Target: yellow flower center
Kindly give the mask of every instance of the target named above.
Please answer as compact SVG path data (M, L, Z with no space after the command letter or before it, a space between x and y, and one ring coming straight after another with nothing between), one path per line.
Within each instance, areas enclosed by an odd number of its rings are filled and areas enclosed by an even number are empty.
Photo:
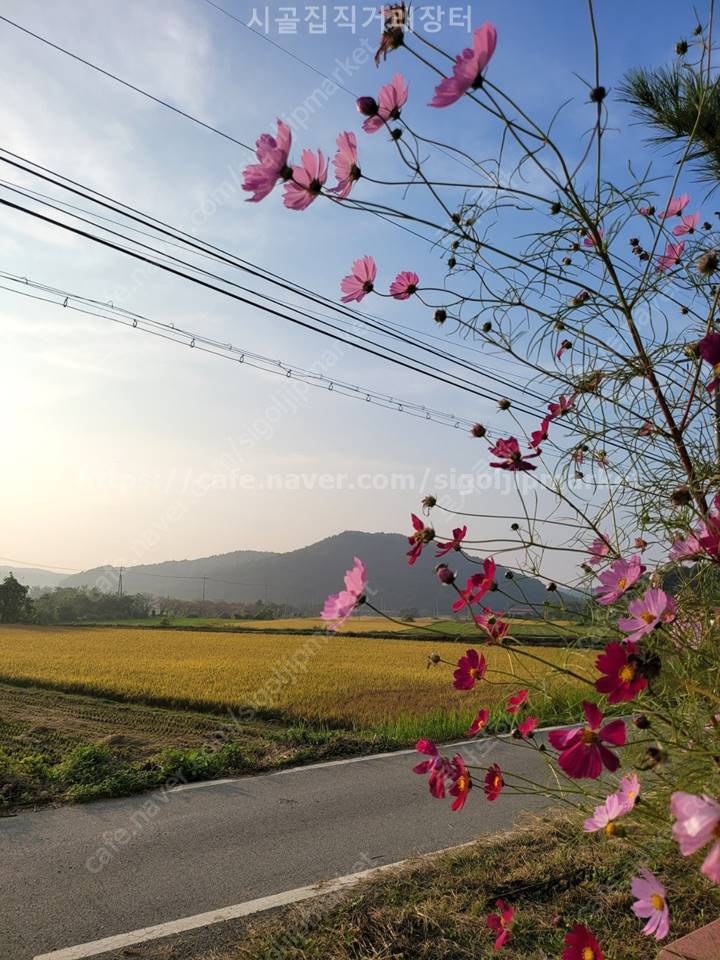
M595 744L598 740L597 733L589 728L585 728L582 733L582 740L584 744L589 745Z
M649 611L645 611L639 616L647 625L656 619L654 614Z
M650 897L650 901L654 909L658 911L663 909L665 904L664 900L659 894L654 894Z
M479 671L478 668L473 667L469 669L469 674L473 679L477 679L479 675Z
M617 585L620 590L624 590L626 588L627 584L627 579L623 577L618 580L618 581Z
M590 947L587 946L583 948L582 955L582 960L596 960L595 951Z
M456 784L460 792L465 792L467 785L467 778L463 775L457 778Z
M713 366L714 373L717 375L720 375L720 362Z
M617 827L613 822L609 822L605 827L605 833L609 836L613 836L617 831Z
M629 663L620 670L619 675L620 680L624 682L624 683L628 683L632 681L635 675L635 670Z

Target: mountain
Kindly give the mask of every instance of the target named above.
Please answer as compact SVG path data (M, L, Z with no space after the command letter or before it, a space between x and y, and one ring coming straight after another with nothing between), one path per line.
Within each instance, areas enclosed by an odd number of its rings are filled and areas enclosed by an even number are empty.
M410 609L424 615L447 611L453 598L451 589L438 583L433 571L436 562L434 544L430 544L413 568L406 561L407 538L399 534L347 531L299 549L284 553L242 551L191 560L184 560L129 567L122 572L125 591L186 599L201 599L204 587L206 600L244 601L267 600L319 611L327 595L342 589L344 572L351 567L355 555L364 561L368 571L368 598L387 613ZM495 609L526 608L530 603L541 607L545 601L558 602L557 595L549 593L541 580L516 575L513 580L504 580L505 568L499 565L497 577L500 589L486 597L487 605ZM62 586L97 586L106 590L116 590L118 575L116 568L101 567L63 579ZM453 552L447 559L463 585L467 576L478 571L478 567Z
M52 588L58 585L65 580L66 575L53 572L37 568L4 566L0 566L0 582L6 578L11 572L21 584L33 587Z

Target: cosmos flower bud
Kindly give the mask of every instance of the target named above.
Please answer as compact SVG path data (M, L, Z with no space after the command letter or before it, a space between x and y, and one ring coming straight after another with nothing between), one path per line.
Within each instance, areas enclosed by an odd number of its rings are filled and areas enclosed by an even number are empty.
M559 201L554 201L550 207L550 212L552 215L556 215L560 213L562 209L562 207Z
M479 423L475 423L472 428L470 432L473 437L477 438L481 438L485 436L487 432L485 426Z
M358 111L365 116L370 117L377 115L379 108L377 101L372 96L362 96L356 99L356 106Z
M637 728L641 730L644 730L649 728L651 724L649 719L646 715L642 714L634 718L634 723Z
M434 311L434 321L440 325L443 325L447 318L447 314L446 310L440 308Z
M456 578L456 573L450 569L448 565L444 563L440 563L435 567L435 571L438 581L445 585L453 584Z
M629 242L631 247L635 247L639 245L640 242L638 238L631 238Z
M511 530L515 532L519 531L519 525L516 521L511 524Z
M511 406L510 400L506 398L503 398L498 401L498 407L502 410L508 410Z
M456 258L452 255L447 261L449 269L453 269L456 265Z
M680 40L676 45L676 54L679 56L684 56L688 51L688 42L685 40Z
M702 255L697 262L697 270L702 275L709 275L715 272L718 266L718 257L716 251L712 250Z
M402 138L403 132L400 128L395 128L391 130L391 139L398 140Z
M687 506L691 501L691 495L688 487L683 485L675 490L671 495L670 499L674 506Z
M562 263L564 266L568 266L572 264L572 262L571 258L567 256L563 258Z
M508 569L508 570L504 573L505 579L512 580L514 577L513 571Z
M489 333L492 329L492 323L489 321L487 321L483 323L482 328L481 328L484 333Z
M548 592L556 592L557 590L557 586L554 582L550 582L547 586L546 588Z
M590 93L590 98L591 102L596 103L600 103L604 100L607 95L606 87L599 86L592 89Z
M436 498L432 495L427 495L422 499L421 504L424 510L430 510L435 506L437 502Z

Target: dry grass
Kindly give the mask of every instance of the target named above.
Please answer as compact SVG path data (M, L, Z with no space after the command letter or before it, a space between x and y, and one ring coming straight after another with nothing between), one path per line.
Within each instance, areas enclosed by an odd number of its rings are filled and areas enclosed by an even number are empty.
M200 631L2 626L0 630L0 677L16 683L33 681L56 688L166 704L187 705L208 709L252 707L261 713L329 723L373 726L406 717L420 718L434 712L451 713L461 710L469 716L480 704L491 706L503 700L511 689L528 682L540 687L557 686L559 680L548 681L548 667L517 654L490 646L484 650L490 664L489 679L495 682L470 695L452 690L450 668L442 665L428 671L426 665L433 643L323 635L294 637L286 635L226 635ZM568 665L581 672L587 672L595 655L587 651L536 648L530 652L552 663ZM441 647L442 657L454 661L465 651L466 643L445 643Z

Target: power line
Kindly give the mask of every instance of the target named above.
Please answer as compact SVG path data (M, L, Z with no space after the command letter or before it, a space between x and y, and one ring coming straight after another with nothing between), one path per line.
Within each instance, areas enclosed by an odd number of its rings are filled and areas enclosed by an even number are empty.
M408 415L455 428L470 428L473 421L421 404L405 400L275 359L267 357L205 337L201 334L179 328L174 324L168 324L119 308L28 279L0 271L0 276L12 282L43 291L53 296L44 297L0 284L0 289L28 298L72 310L79 313L109 320L212 355L232 360L258 370L296 380L349 397L367 402ZM72 301L93 307L77 306ZM96 307L117 313L103 312Z
M253 148L237 138L187 112L163 99L103 68L38 34L5 16L0 15L0 20L17 29L29 36L58 51L104 76L117 82L152 101L159 105L163 106L206 129L252 152Z

